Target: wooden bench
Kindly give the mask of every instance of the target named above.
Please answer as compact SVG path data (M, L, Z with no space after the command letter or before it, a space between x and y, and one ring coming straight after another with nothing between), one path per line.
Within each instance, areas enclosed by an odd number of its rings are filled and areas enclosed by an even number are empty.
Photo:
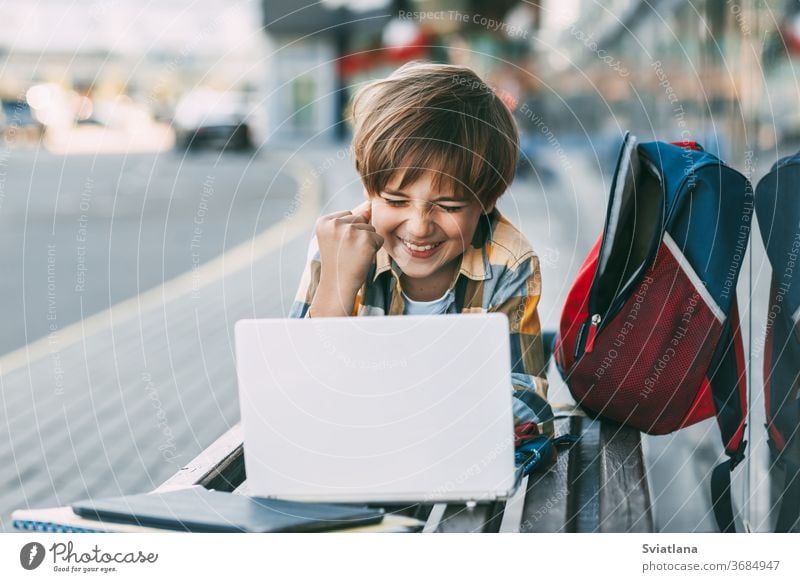
M654 528L639 431L603 421L593 420L576 413L556 420L556 434L581 434L580 440L569 449L561 452L556 464L546 471L526 477L516 495L508 501L474 505L456 504L417 505L401 507L387 507L387 511L415 517L425 522L424 532L651 532ZM225 492L246 492L246 478L241 427L237 424L157 489L161 491L194 485Z

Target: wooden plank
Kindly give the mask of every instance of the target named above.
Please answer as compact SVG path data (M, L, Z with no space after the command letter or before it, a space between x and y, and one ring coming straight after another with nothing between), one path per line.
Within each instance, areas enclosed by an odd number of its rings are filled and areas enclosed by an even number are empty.
M505 500L501 501L495 501L487 504L485 518L485 522L482 529L482 533L498 533L500 529L507 504Z
M598 532L600 527L601 517L600 495L601 473L601 461L603 453L600 436L599 421L594 421L582 416L573 416L570 420L571 433L580 435L580 439L571 449L569 455L566 531L581 533Z
M569 460L569 451L564 451L558 455L556 463L545 472L532 474L528 478L527 492L524 502L519 531L525 533L566 532L567 518L567 498L569 490L568 470ZM556 435L559 436L569 432L569 420L558 420L555 424Z
M555 465L546 472L533 476L529 485L520 528L520 532L590 532L603 531L616 532L633 531L650 532L654 528L639 431L604 421L595 421L576 414L566 422L561 420L556 423L556 435L568 432L581 435L581 440L568 451L561 452Z
M558 458L554 466L543 473L538 473L530 476L519 529L520 533L535 533L566 532L567 520L568 470L568 454L561 454Z
M601 428L601 440L603 453L601 459L600 511L602 518L600 524L600 532L654 532L654 524L644 464L640 433L638 431L611 423L602 423Z

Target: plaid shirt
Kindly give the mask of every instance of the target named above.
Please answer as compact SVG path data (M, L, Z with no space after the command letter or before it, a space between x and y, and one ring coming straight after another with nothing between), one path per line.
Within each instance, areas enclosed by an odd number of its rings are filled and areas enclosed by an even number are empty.
M541 291L541 279L539 259L522 233L495 209L491 214L482 216L472 242L462 256L460 270L455 274L448 293L454 294L447 313L474 313L501 312L508 316L512 363L513 409L517 435L536 433L536 429L552 436L552 411L547 401L547 383L539 317L537 309ZM381 248L355 301L353 316L403 315L405 307L400 282L401 271L385 250ZM289 317L299 318L308 317L309 308L319 283L320 273L320 254L315 236L309 245L308 261L296 298L290 310Z

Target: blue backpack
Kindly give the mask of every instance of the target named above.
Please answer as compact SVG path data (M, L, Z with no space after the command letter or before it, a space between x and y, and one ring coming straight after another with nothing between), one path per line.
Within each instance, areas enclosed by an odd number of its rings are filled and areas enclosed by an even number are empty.
M748 179L693 142L638 142L626 134L614 175L603 233L581 267L564 305L554 352L556 364L577 403L591 416L602 416L650 434L666 434L715 416L728 459L714 469L711 480L712 503L718 526L724 532L735 531L729 474L745 455L744 429L747 410L746 373L736 294L736 283L749 240L753 193Z
M773 463L783 468L785 475L776 527L776 532L789 532L796 528L800 511L800 437L798 433L800 425L800 153L779 160L757 185L755 206L758 222L772 271L770 297L766 327L764 357L764 382L768 440Z

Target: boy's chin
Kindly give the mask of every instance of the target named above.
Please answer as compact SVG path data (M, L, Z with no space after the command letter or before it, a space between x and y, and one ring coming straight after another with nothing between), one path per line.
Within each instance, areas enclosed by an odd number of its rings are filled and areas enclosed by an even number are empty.
M404 265L398 263L403 274L406 277L410 279L423 279L429 277L437 272L439 269L423 268L408 264Z

